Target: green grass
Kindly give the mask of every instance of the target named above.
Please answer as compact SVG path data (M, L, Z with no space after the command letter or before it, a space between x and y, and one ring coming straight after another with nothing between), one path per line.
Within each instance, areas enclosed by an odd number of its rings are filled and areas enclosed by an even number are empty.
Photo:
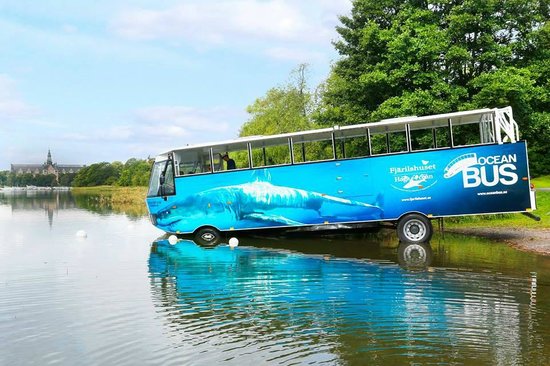
M541 221L535 221L519 213L515 214L481 215L446 218L445 220L445 224L450 227L496 227L529 228L550 228L550 192L536 191L537 209L533 213L541 218Z
M78 203L83 207L94 211L101 212L111 210L115 212L125 213L134 216L141 216L147 214L145 202L147 187L128 187L106 186L99 186L95 187L78 187L72 188L72 193Z
M548 176L543 176L532 179L531 178L531 183L533 183L534 184L536 188L550 188L550 175L546 175Z

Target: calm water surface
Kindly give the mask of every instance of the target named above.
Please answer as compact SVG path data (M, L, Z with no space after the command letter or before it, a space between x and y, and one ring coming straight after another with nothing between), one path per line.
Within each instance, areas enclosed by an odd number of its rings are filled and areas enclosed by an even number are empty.
M433 364L550 365L550 258L519 252L502 244L460 236L435 236L430 266L412 269L400 263L394 233L385 234L295 238L240 238L241 244L233 250L226 246L206 250L187 240L171 246L144 217L131 217L96 208L65 193L0 195L0 365L55 364L86 365L172 365L253 364L400 365ZM87 238L76 237L77 230L86 230Z

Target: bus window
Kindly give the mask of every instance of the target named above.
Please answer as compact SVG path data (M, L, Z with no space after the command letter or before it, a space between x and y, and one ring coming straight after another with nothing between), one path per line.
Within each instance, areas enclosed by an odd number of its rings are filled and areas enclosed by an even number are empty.
M318 132L313 134L294 137L292 139L294 163L298 163L327 160L334 159L333 142L332 131L325 131Z
M480 133L479 124L475 123L476 124L465 124L457 125L453 124L452 128L453 142L453 146L471 145L480 144L481 142L481 137Z
M412 130L410 131L411 141L411 148L413 151L422 150L427 150L435 148L435 144L434 133L435 129L429 128L424 128L426 129Z
M164 196L171 195L175 195L174 172L174 166L172 161L170 159L166 161L163 172L161 173L159 181L160 183L159 195Z
M404 152L408 151L407 143L407 139L406 132L404 131L395 131L397 132L392 132L387 134L387 138L389 141L389 152L392 153L400 152Z
M288 142L283 145L268 146L270 145L262 146L258 144L251 143L252 151L252 163L253 167L258 167L291 164L290 151Z
M334 155L333 156L332 140L328 141L313 141L309 142L295 143L293 148L294 158L294 163L298 163L327 160L333 159Z
M407 142L407 137L405 131L382 132L377 132L373 133L371 130L371 138L372 154L374 155L394 153L400 152L404 152L408 151Z
M440 148L451 147L451 143L450 130L448 127L440 127L438 128L434 128L435 138L435 148Z
M210 162L209 151L204 149L197 149L195 150L179 151L175 153L176 169L176 174L177 176L193 174L206 173L211 172L210 167Z
M174 174L174 167L172 159L167 160L155 162L152 169L149 188L148 193L148 197L160 196L175 195Z
M235 169L248 169L249 167L248 150L246 144L241 143L239 144L229 145L214 147L213 149L214 171L217 172L228 170L232 170L230 162L228 166L229 159L235 163ZM225 161L222 157L227 154L228 156L228 161Z
M160 176L163 170L166 161L164 161L154 162L151 173L150 178L149 188L147 196L150 197L157 196L159 191L160 180Z
M369 150L368 139L366 135L362 136L356 136L341 138L336 138L336 145L337 157L338 159L349 158L362 157L369 156Z

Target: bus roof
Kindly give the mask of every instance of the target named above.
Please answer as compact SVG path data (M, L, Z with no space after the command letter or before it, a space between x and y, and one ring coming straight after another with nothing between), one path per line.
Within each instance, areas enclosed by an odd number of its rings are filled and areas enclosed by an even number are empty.
M314 141L330 139L333 132L337 138L346 137L351 137L365 134L367 127L372 134L379 134L391 132L396 132L405 130L407 123L411 130L425 129L430 128L448 126L449 120L451 120L453 125L458 125L475 123L479 123L484 115L494 112L497 109L490 109L486 108L466 111L424 116L409 116L383 120L375 122L310 130L288 133L273 135L247 136L229 140L188 145L166 151L160 154L158 158L166 157L169 153L177 151L206 148L213 148L217 150L224 151L235 149L247 149L247 144L250 143L255 147L260 147L265 146L267 141L271 145L284 144L288 142L288 138L292 137L294 142Z

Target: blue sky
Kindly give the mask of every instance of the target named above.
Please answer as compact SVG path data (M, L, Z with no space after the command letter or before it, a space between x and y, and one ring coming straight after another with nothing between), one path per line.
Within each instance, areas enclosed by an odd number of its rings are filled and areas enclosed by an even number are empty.
M54 162L70 164L89 164L102 161L124 161L132 157L145 158L175 146L236 137L240 126L249 118L244 109L269 89L287 82L290 72L303 62L310 65L310 84L314 86L327 77L331 64L338 56L331 43L337 36L338 16L348 14L351 8L350 0L236 0L226 1L194 0L165 0L161 1L123 0L72 1L52 0L0 0L0 170L8 170L11 163L40 163L45 161L47 150L51 149Z

